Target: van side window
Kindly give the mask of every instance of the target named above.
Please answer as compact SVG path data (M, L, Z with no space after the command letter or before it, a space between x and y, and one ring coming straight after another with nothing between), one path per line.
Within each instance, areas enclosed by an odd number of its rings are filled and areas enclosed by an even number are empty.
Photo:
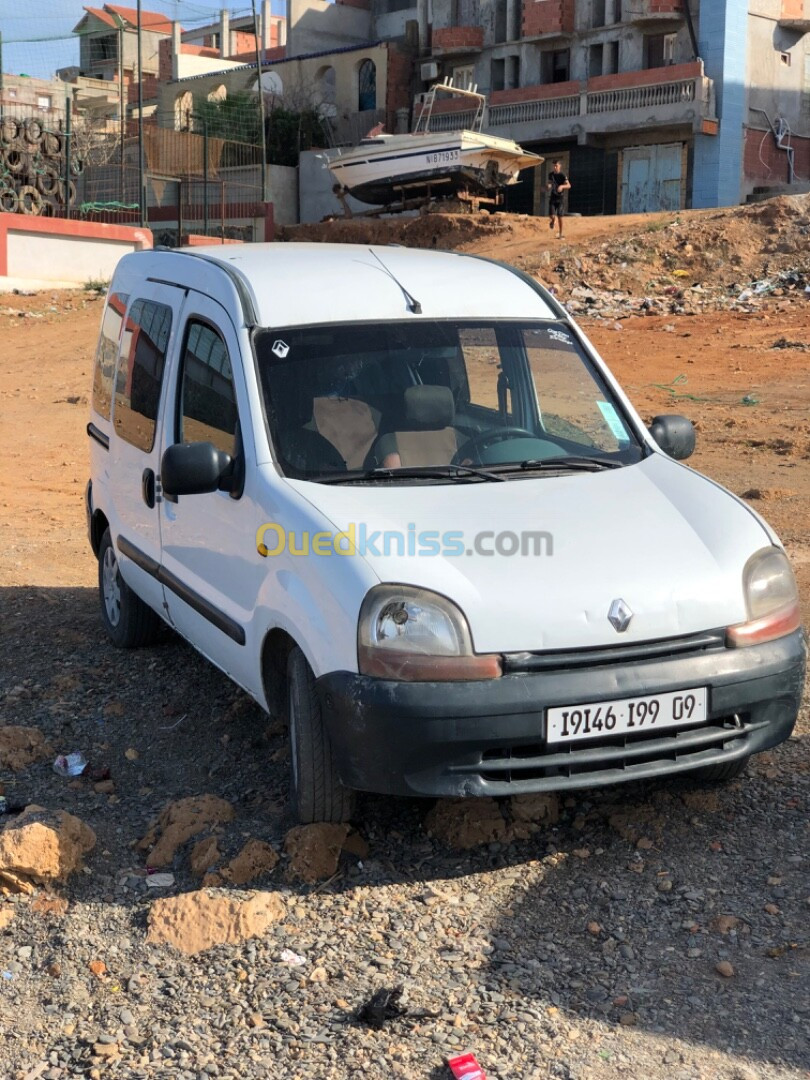
M92 402L93 410L109 421L111 413L113 382L124 316L128 299L127 294L111 293L108 298L103 320L96 354L93 381Z
M236 452L237 406L230 361L226 346L220 335L209 325L191 319L188 325L186 343L182 362L178 441L183 442L209 441L220 450L234 457Z
M115 385L114 427L120 436L144 452L150 452L153 446L164 368L165 356L171 329L172 312L168 306L150 301L135 300L132 304L124 326Z

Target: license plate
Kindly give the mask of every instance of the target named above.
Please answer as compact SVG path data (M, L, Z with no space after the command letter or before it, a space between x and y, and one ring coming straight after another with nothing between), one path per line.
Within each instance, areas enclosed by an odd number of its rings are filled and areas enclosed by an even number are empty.
M546 712L548 744L568 743L602 737L643 733L648 731L695 725L706 721L707 695L706 687L632 698L550 708Z

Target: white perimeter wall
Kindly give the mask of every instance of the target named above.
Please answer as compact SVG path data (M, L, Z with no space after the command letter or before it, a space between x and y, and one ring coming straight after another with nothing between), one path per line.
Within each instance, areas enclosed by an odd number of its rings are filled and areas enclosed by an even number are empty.
M28 278L40 280L72 281L84 283L90 280L109 280L120 258L124 255L150 245L137 241L95 239L16 232L9 228L7 250L7 277Z

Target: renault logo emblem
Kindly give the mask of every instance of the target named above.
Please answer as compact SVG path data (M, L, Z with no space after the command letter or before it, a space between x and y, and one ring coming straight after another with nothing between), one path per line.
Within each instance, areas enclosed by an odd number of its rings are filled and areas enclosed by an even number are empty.
M628 627L633 617L633 612L623 599L617 598L611 604L608 614L608 619L615 630L619 633L623 633Z
M273 344L271 350L274 355L279 358L285 358L289 352L289 347L282 339L277 339Z

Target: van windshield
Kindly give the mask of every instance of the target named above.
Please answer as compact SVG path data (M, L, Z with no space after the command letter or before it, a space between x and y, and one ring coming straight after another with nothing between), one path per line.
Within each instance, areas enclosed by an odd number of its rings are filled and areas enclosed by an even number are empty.
M428 482L495 475L504 479L544 469L584 467L605 468L631 464L643 457L643 447L617 401L566 324L558 321L519 323L512 321L417 321L256 331L255 342L266 416L278 464L288 476L323 482L403 480Z

